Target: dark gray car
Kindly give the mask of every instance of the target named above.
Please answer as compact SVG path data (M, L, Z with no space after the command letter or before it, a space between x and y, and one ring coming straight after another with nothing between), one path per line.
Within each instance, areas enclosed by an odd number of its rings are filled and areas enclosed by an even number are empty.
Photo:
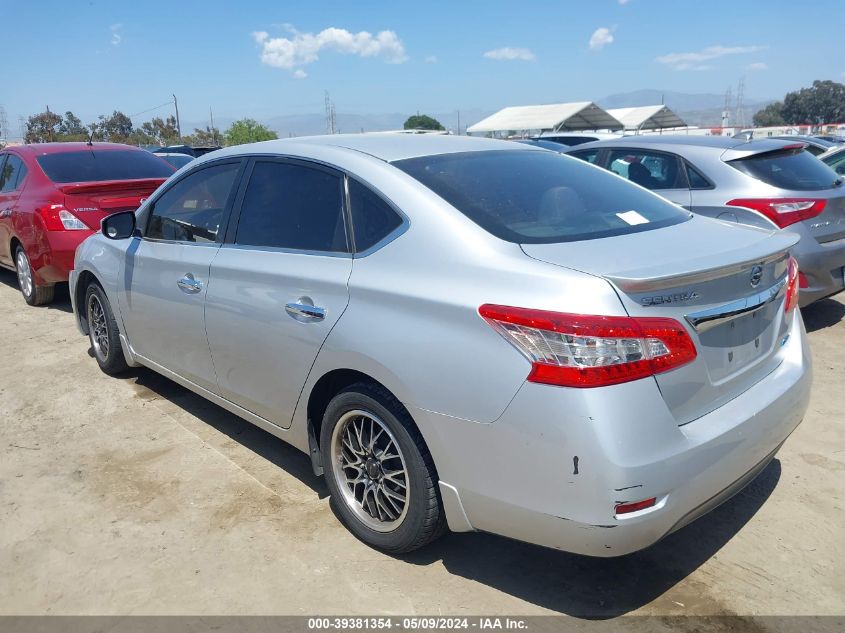
M801 239L793 250L801 271L801 306L845 290L845 180L805 150L803 143L769 139L749 141L735 138L676 135L659 136L635 136L580 145L567 153L605 168L698 214L766 229L777 229L797 234Z

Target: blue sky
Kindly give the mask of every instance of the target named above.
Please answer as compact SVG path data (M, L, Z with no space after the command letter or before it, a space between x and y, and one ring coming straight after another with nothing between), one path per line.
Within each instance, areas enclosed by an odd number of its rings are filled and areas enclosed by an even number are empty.
M19 2L3 2L5 65L0 97L15 137L18 116L42 111L48 104L53 111L72 110L86 122L117 108L130 116L166 102L175 91L183 121L206 121L210 105L217 117L254 117L323 112L324 90L329 90L339 112L364 114L471 109L493 110L508 105L599 99L610 94L646 88L671 91L721 93L745 76L747 99L772 99L819 79L845 80L845 67L833 24L842 20L842 0L813 0L812 11L793 1L757 0L692 2L681 0L494 1L358 2L284 1L266 2L95 0L83 4L34 0ZM135 123L170 112L163 108L133 117Z

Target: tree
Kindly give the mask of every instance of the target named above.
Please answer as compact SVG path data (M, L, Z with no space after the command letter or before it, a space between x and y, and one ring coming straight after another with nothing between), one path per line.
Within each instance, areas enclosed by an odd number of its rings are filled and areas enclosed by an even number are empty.
M778 101L768 105L754 114L753 119L753 124L758 127L763 127L778 126L787 124L783 117L783 103Z
M169 116L165 119L156 116L150 121L144 122L136 132L136 136L138 140L139 144L147 144L170 145L179 143L180 142L175 116Z
M409 117L404 124L403 128L407 130L412 129L435 130L446 130L441 123L435 119L427 115L421 115L417 114Z
M782 103L778 102L771 104L757 114L761 114L760 121L778 120L776 114L780 114L780 123L794 125L804 124L817 125L823 123L833 123L845 120L845 85L829 80L815 80L811 87L787 93ZM764 125L759 122L756 114L754 120L755 125ZM776 122L769 125L779 125Z
M215 146L221 144L223 140L223 136L217 128L212 128L207 126L205 129L195 128L193 134L183 137L183 143L194 146Z
M119 111L114 111L111 116L99 115L97 123L89 125L94 132L95 139L119 143L130 142L134 130L130 117Z
M67 111L59 127L59 133L62 141L83 141L88 140L88 128L82 122L80 118L74 115L71 111Z
M226 145L236 145L268 140L278 139L277 134L265 126L252 119L246 118L233 122L224 134Z
M28 143L35 143L54 142L60 139L60 127L62 123L62 117L49 110L29 117L26 124L27 128L25 135L25 141Z

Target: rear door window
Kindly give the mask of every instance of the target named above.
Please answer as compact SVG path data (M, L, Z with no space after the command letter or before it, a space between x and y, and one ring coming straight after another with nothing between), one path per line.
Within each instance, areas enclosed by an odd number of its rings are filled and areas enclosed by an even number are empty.
M142 150L98 150L96 148L89 151L62 152L37 156L37 162L50 180L56 183L87 182L157 178L166 178L172 175L175 170L167 162L152 153Z
M356 252L364 251L374 246L402 224L403 220L386 202L368 188L354 180L349 180L349 190L350 206Z
M217 242L222 241L222 231L225 223L228 204L240 165L240 163L227 163L203 168L191 173L174 184L155 201L145 236L149 238L202 243Z
M608 169L613 172L639 185L651 190L676 189L687 188L678 157L671 154L633 149L626 149L612 150L608 160Z
M13 154L8 154L7 160L2 166L0 173L0 192L4 193L14 191L20 188L26 175L26 168L22 160ZM2 163L2 157L0 157L0 163Z
M729 161L728 164L751 177L773 186L788 190L803 191L831 189L838 177L832 169L808 152L798 148L794 148L781 151L767 152Z
M570 157L552 152L498 150L435 155L397 161L393 164L426 186L474 222L498 238L517 243L555 243L598 238L640 232L680 223L689 219L690 214L661 198Z
M690 189L708 189L713 188L713 184L697 169L688 163L685 164Z
M323 252L348 252L343 207L342 180L339 175L322 169L294 163L272 161L257 161L252 171L241 207L235 239L235 244Z

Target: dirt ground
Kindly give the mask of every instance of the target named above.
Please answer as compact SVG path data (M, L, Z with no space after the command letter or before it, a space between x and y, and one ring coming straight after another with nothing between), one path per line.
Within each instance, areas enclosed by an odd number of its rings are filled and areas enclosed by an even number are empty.
M767 470L736 498L649 550L619 559L589 559L481 534L451 534L425 551L396 559L365 547L341 526L329 507L325 484L311 473L309 459L273 437L150 371L138 370L119 380L103 375L90 355L88 341L75 330L66 290L52 307L26 307L11 273L0 271L0 333L4 360L0 364L0 614L512 614L558 614L604 618L630 613L670 615L697 614L845 614L845 513L842 506L845 477L845 299L826 300L804 311L815 360L815 386L808 415Z

